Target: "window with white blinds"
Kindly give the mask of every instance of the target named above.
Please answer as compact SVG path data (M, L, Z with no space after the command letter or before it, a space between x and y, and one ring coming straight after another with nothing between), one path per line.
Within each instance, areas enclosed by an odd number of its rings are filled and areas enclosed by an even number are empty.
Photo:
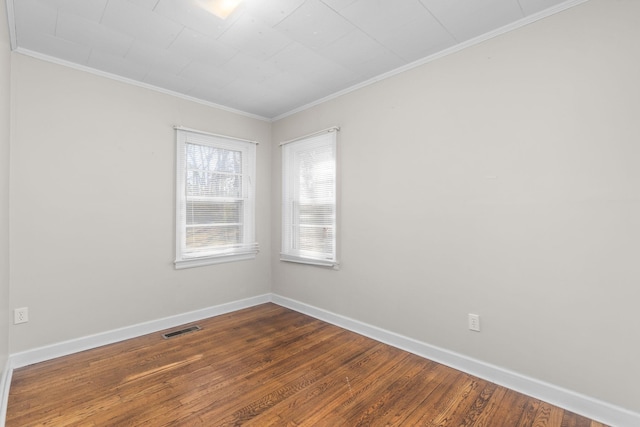
M212 135L177 129L176 226L176 268L185 268L224 262L254 258L259 249L255 239L254 223L255 195L254 186L256 147L255 143Z
M281 260L326 266L337 266L336 243L336 133L335 128L333 131L283 144L282 149L283 190L282 223L282 243Z

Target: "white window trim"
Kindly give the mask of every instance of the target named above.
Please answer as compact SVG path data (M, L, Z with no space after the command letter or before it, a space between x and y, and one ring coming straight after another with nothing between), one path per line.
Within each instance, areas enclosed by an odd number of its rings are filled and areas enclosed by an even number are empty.
M223 263L254 259L258 251L258 245L255 239L255 198L256 142L179 127L175 127L176 131L176 232L176 258L174 262L176 269L182 269ZM186 206L186 196L185 192L186 184L185 172L185 146L189 141L199 144L243 151L243 174L248 176L248 198L251 202L247 209L249 218L245 218L243 233L245 240L242 245L218 249L213 252L201 254L197 256L186 254L185 238L186 224L184 217Z
M335 209L335 214L333 226L334 230L334 243L333 258L329 259L325 259L311 256L305 256L305 251L299 250L294 250L286 244L287 236L286 224L287 220L284 205L282 213L282 228L280 260L282 261L326 267L330 267L334 269L339 269L340 263L338 259L338 241L339 237L338 218L338 167L337 144L337 132L341 129L336 126L284 142L280 143L281 146L298 143L311 143L323 135L330 138L330 142L333 146L335 167L334 178L333 204ZM283 151L282 174L282 191L283 205L287 197L287 193L288 184L286 181L286 167L285 160ZM332 135L324 135L330 133Z
M300 256L296 256L283 253L280 253L280 259L281 261L312 265L327 267L331 267L337 269L340 265L339 261L335 260L330 260L324 261L319 259L313 258L308 258Z
M175 269L183 269L204 266L239 261L255 259L257 251L245 254L240 254L218 255L207 257L200 257L191 259L175 260Z

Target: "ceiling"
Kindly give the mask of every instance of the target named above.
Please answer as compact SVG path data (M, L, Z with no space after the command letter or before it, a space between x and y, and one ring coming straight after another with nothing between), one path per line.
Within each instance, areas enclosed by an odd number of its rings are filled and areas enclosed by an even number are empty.
M422 63L442 53L460 48L559 11L585 0L246 0L224 21L202 8L202 0L7 0L13 47L19 52L103 73L267 119L278 118L317 101Z

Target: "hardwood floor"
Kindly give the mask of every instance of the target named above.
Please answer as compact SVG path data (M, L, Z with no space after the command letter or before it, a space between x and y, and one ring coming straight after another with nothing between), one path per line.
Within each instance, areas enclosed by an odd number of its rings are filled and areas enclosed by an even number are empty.
M513 391L273 304L266 304L198 322L202 330L165 340L157 333L14 370L9 397L6 426L238 426L470 426L601 427L601 424Z

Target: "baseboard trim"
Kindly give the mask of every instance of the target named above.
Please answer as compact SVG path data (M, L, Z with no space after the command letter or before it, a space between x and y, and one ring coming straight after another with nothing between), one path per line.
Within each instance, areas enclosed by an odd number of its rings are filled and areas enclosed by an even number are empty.
M11 365L11 359L7 357L7 361L4 365L4 368L2 372L2 377L0 377L0 426L4 427L5 421L7 418L7 406L9 403L9 388L11 385L11 378L13 374L13 369Z
M276 304L299 312L420 356L492 382L589 418L611 426L622 427L640 426L640 414L582 394L548 383L478 360L404 336L389 331L288 298L273 293L270 300Z
M249 298L118 329L17 353L10 355L2 373L0 384L0 426L4 426L6 415L9 391L13 369L90 349L178 326L203 319L270 302L305 314L354 332L495 383L612 426L621 427L629 427L640 426L640 414L549 383L545 382L441 348L304 303L275 294L266 294Z
M12 354L9 356L13 369L94 348L156 332L204 319L265 303L271 302L271 294L262 295L218 305L156 320L79 338Z

